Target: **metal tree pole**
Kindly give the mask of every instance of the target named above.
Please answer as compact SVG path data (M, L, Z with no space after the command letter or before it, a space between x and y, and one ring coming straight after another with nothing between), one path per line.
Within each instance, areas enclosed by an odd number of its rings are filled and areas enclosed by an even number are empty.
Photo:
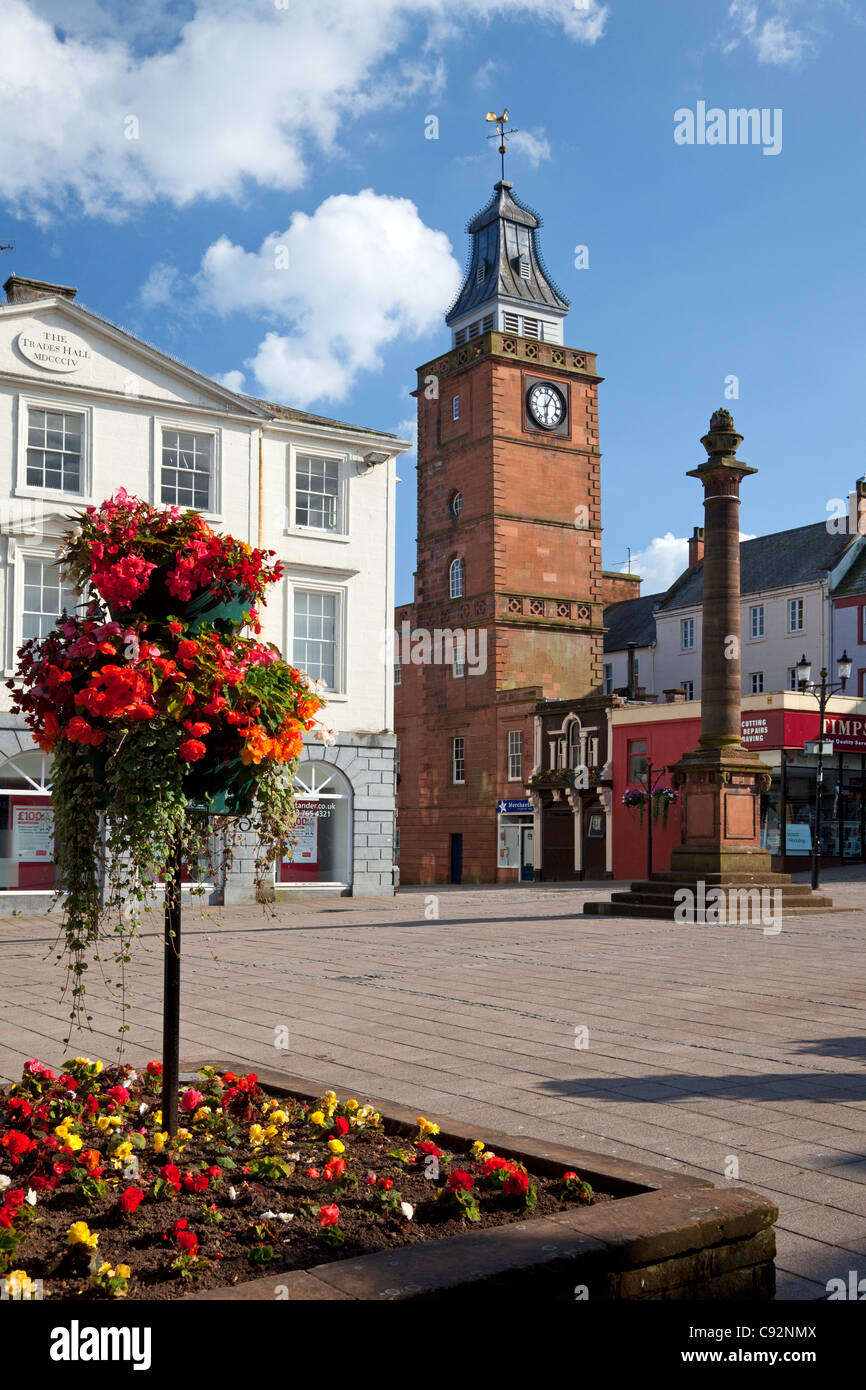
M653 871L653 811L652 798L656 787L664 775L669 770L666 766L656 771L656 780L654 785L654 767L652 761L648 759L647 767L647 879L651 879Z
M172 858L165 871L164 983L163 998L163 1049L162 1126L171 1137L177 1133L178 1124L179 1052L182 874L180 843L178 839Z

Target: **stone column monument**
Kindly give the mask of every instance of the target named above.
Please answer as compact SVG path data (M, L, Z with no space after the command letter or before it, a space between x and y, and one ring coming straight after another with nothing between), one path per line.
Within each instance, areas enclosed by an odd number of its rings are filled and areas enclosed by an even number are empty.
M743 437L736 431L731 413L723 408L713 414L708 432L702 439L708 460L687 474L700 480L704 488L704 523L701 732L697 746L669 770L681 796L682 843L672 851L670 870L631 885L630 891L613 893L609 902L587 903L584 912L712 922L743 921L757 898L751 920L761 921L768 908L792 914L832 909L832 899L813 894L807 885L793 885L789 875L772 873L770 854L761 847L760 795L770 784L770 772L757 753L743 746L741 737L739 488L743 478L758 471L735 457ZM684 904L692 903L692 914L683 911ZM718 915L720 902L726 915Z

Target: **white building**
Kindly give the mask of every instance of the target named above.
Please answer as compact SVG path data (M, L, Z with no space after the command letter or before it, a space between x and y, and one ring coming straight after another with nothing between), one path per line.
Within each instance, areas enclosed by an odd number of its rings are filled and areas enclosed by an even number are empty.
M58 538L81 506L100 502L119 486L151 502L195 506L215 528L277 553L287 572L263 611L263 639L273 641L292 662L327 684L327 719L338 736L332 748L309 740L298 774L301 837L293 863L274 866L278 890L381 894L393 892L394 763L393 676L381 642L393 612L395 458L408 446L394 436L275 405L230 391L75 304L73 289L11 276L0 314L0 636L6 678L12 677L21 640L50 629L66 602L56 563ZM34 749L21 717L13 714L4 688L0 722L0 910L47 908L54 883L49 802L50 760ZM252 861L241 857L226 884L213 886L214 900L247 901L252 897Z
M857 530L857 521L846 518L821 522L741 542L741 692L746 695L797 689L796 664L805 653L815 674L825 665L835 680L835 663L847 642L858 672L853 641L859 607L852 588L848 606L841 608L835 596L855 584L862 569L866 537ZM703 573L703 532L697 528L690 542L689 566L668 591L610 605L605 611L605 692L627 692L629 643L637 667L634 687L648 698L665 699L665 692L682 691L686 700L700 699ZM849 504L856 519L859 493L854 493Z

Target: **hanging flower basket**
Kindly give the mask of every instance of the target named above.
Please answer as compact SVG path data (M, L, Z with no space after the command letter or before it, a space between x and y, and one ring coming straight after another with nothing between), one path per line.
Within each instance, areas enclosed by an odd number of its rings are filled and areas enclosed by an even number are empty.
M663 827L667 826L670 807L679 803L679 792L671 786L659 786L652 792L652 811L654 823L661 817Z
M275 860L291 854L294 808L292 773L324 702L319 687L283 660L277 648L243 632L246 623L259 632L256 603L282 573L267 553L213 532L196 512L154 508L120 490L99 507L89 507L61 549L61 567L80 592L95 594L73 617L62 617L48 636L25 643L19 653L17 681L9 682L13 705L24 713L37 745L54 756L53 789L56 849L62 889L73 1022L82 1023L86 961L108 931L115 933L115 957L123 971L137 923L135 907L146 900L178 853L188 864L208 858L210 815L253 816L258 837L257 870L263 887ZM226 855L230 863L232 830L225 826Z
M647 800L647 793L644 787L637 785L630 785L622 795L622 804L631 811L637 810L640 825L642 826L643 816Z

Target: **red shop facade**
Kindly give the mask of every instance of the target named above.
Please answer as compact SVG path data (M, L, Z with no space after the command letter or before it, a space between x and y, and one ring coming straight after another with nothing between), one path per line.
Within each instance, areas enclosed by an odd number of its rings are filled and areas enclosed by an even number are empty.
M757 751L766 764L772 781L761 802L761 841L772 855L774 871L794 872L806 870L811 855L815 822L817 755L804 747L818 738L818 702L795 691L744 697L741 720L743 743ZM685 752L697 747L700 730L700 702L627 706L612 712L613 834L613 876L617 879L641 879L647 871L647 821L621 803L628 785L646 785L648 763L652 763L654 784L657 772L671 767ZM822 783L821 836L822 861L828 866L866 862L866 700L835 696L825 716L824 739L833 745L832 753L825 753ZM653 823L653 870L668 870L671 851L680 841L680 807L670 807L667 825L659 818Z

